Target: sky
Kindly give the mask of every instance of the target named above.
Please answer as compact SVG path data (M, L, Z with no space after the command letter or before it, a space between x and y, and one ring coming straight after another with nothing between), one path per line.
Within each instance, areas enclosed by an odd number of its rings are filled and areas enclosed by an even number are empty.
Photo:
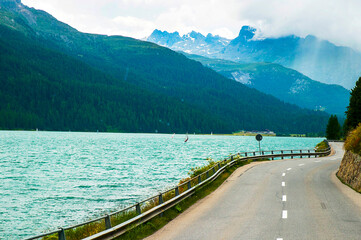
M194 30L205 35L210 33L231 39L236 37L243 25L249 25L258 29L257 37L278 37L292 34L303 37L310 34L332 42L337 45L353 47L361 52L361 0L21 0L25 5L46 11L58 19L83 32L113 35L122 35L141 39L150 35L154 29L165 30L171 32L177 31L182 35Z

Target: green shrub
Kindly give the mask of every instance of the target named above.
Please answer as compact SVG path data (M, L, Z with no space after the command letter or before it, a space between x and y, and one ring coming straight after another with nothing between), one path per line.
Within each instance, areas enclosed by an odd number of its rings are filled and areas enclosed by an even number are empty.
M197 176L207 171L213 167L214 165L215 167L216 162L213 160L209 158L205 160L209 161L208 162L208 164L204 166L192 168L191 169L188 174L192 178Z
M321 141L323 142L318 143L315 148L316 152L322 152L328 149L328 147L329 147L325 141Z
M361 156L361 124L360 122L356 129L350 131L345 141L345 142L344 146L345 150L352 151L352 152Z

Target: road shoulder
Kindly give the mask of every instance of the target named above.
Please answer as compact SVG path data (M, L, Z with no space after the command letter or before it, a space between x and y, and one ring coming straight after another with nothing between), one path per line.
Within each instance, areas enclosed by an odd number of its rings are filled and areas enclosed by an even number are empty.
M361 209L361 194L357 192L348 186L344 184L337 178L336 173L338 171L336 171L331 174L331 179L332 181L341 192L346 196L357 206Z

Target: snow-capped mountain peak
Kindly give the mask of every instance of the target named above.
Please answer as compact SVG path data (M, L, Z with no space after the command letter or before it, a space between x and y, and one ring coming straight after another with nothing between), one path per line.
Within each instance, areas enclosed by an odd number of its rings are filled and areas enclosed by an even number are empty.
M238 36L231 41L225 38L209 34L205 36L194 31L180 37L178 33L154 32L147 40L170 48L176 51L181 51L207 57L231 60L238 62L268 62L280 64L284 66L292 68L316 80L330 84L338 84L350 89L354 86L355 82L361 74L361 53L350 48L346 47L337 46L328 41L320 39L311 35L304 37L306 38L293 35L278 37L260 38L256 28L249 26L243 26L240 31ZM292 91L296 91L295 87Z
M193 31L187 34L185 34L181 37L178 32L170 33L166 31L154 30L152 34L146 40L163 46L168 47L176 51L183 51L187 53L194 54L211 56L221 51L225 46L229 44L230 40L221 37L217 35L215 36L209 34L205 36L199 32Z

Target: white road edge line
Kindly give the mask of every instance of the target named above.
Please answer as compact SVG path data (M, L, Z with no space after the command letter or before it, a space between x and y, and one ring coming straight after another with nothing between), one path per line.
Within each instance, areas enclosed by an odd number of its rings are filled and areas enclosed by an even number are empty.
M287 201L287 196L285 195L282 196L282 201L285 202Z
M287 171L291 170L293 168L288 168Z
M285 182L282 182L282 186L285 187Z
M282 176L285 176L286 174L287 173L282 173Z
M283 210L282 213L282 217L283 219L287 219L287 210Z

